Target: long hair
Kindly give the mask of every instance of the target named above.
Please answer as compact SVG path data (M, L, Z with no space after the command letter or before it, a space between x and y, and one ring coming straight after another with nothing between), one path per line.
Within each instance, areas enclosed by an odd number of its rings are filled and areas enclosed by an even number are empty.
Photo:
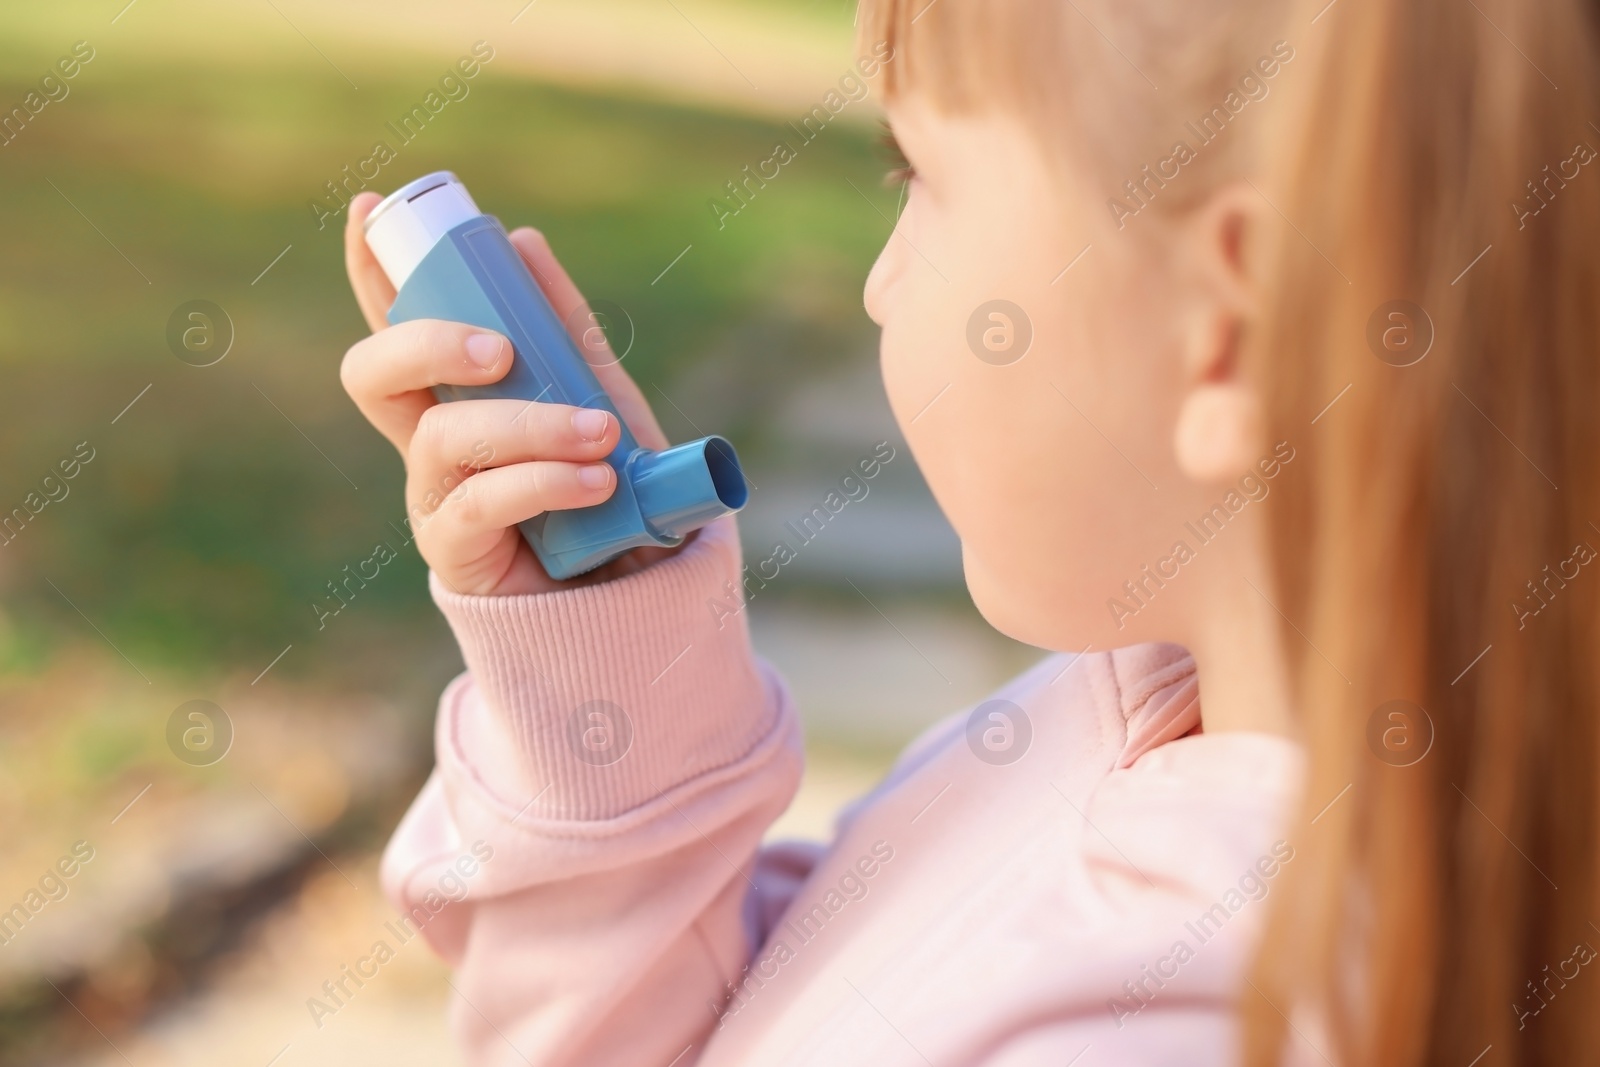
M1263 388L1273 440L1305 441L1307 458L1268 509L1276 583L1309 769L1304 805L1291 831L1298 856L1276 896L1264 946L1240 998L1246 1061L1413 1065L1600 1063L1600 972L1587 965L1600 945L1600 327L1600 9L1594 0L1077 0L861 0L858 41L894 45L885 90L913 83L953 109L998 100L1091 159L1140 155L1160 141L1182 101L1211 98L1266 26L1280 26L1302 51L1271 137L1263 218L1283 221L1257 249L1264 313L1245 329L1243 367ZM1088 21L1119 44L1126 62L1097 65ZM1143 84L1143 71L1160 72L1161 92Z
M1305 802L1293 835L1299 849L1241 1004L1248 1064L1328 1061L1364 1065L1600 1063L1600 972L1585 965L1600 946L1600 501L1600 49L1600 7L1575 0L1336 0L1316 0L1296 23L1322 8L1297 102L1278 131L1265 193L1285 220L1263 251L1270 286L1247 344L1246 367L1263 385L1274 436L1307 441L1307 459L1268 513L1277 587L1310 767Z

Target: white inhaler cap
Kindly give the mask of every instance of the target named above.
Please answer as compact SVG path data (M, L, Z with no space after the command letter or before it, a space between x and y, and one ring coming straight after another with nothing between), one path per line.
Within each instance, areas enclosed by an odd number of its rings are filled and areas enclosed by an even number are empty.
M439 171L414 180L387 196L365 220L364 229L368 244L392 284L398 290L439 239L456 226L481 214L465 187L452 172Z

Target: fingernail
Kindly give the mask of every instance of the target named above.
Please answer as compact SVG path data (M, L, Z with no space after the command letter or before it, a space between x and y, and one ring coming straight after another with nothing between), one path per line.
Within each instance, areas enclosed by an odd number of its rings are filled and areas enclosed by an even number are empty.
M609 428L610 416L607 411L595 409L582 409L573 413L572 420L573 427L580 437L587 441L593 442L602 440Z
M480 333L471 335L465 342L466 351L470 360L483 369L490 369L498 363L505 344L504 337L495 334Z
M586 489L597 490L609 487L612 481L612 471L609 465L603 463L583 466L578 469L577 475L579 483Z

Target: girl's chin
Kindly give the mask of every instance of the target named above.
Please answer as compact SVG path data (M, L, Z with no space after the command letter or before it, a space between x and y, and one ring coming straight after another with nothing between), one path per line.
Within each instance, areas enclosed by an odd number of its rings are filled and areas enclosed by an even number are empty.
M1054 611L1037 601L1045 587L1043 582L1028 583L1023 587L1017 588L998 579L963 542L962 553L964 574L969 594L981 615L995 629L1016 641L1042 648L1054 649L1062 637L1061 629L1062 618L1059 603Z
M1055 652L1082 652L1087 645L1097 649L1108 649L1152 640L1141 621L1114 626L1103 595L1097 600L1088 592L1071 593L1036 576L1005 581L963 543L962 550L964 575L969 594L981 615L994 629L1023 644Z

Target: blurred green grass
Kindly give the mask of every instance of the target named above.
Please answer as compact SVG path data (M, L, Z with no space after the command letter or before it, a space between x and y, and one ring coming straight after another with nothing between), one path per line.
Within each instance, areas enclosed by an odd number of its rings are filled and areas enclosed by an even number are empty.
M344 566L365 559L403 517L400 461L346 400L336 376L343 351L366 331L344 281L339 229L317 230L308 203L344 165L365 157L387 121L411 107L454 57L406 55L385 69L369 58L358 94L320 60L232 62L224 51L175 64L101 47L64 102L50 105L0 157L6 255L0 258L0 512L14 508L82 440L97 457L0 555L0 599L10 617L0 661L16 671L43 662L60 641L110 642L142 671L259 670L291 642L296 651L273 670L292 678L338 671L344 684L378 684L444 632L426 599L422 563L409 548L320 633L312 606ZM766 417L794 382L870 347L872 332L860 308L860 284L886 230L894 198L877 187L882 167L868 126L834 124L720 232L707 202L743 167L768 157L783 124L548 84L490 63L465 100L450 103L373 183L382 192L431 169L457 170L483 206L509 225L539 225L588 297L622 305L638 331L627 364L676 438L711 419L745 451L758 484ZM208 369L184 365L166 347L167 318L180 303L200 297L225 307L238 332L229 356ZM672 395L680 414L657 391L704 357L727 369L740 402L707 412L690 395ZM0 47L0 101L18 100L54 57L52 50L16 40ZM253 283L286 245L289 253Z

